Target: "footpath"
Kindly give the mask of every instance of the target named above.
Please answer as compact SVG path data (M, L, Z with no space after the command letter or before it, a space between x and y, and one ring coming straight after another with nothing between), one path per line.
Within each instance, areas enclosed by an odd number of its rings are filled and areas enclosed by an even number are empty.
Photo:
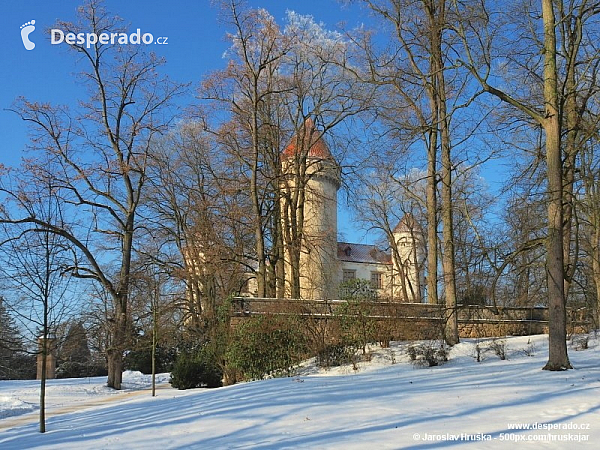
M93 407L126 401L133 398L145 395L151 397L152 388L147 389L126 391L99 398L72 403L61 407L46 408L46 422L50 418L87 409ZM39 424L39 409L25 414L0 419L0 431L6 430L17 427L33 424ZM156 384L156 391L168 389L173 389L168 383Z

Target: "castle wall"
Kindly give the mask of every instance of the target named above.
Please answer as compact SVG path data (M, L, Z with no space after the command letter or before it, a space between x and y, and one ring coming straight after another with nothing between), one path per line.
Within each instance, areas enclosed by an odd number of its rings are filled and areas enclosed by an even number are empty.
M475 338L498 337L510 335L526 335L548 333L548 308L525 308L474 306L460 306L458 310L459 333L461 337ZM394 340L441 339L444 320L444 305L418 304L374 301L364 303L368 317L377 322L379 329L387 334L388 338ZM274 314L295 315L305 321L320 322L325 328L335 326L335 322L340 316L340 309L347 302L338 300L326 301L234 298L231 326L237 326L246 319L256 315ZM586 333L593 329L593 311L585 308L574 310L568 308L567 321L569 333Z

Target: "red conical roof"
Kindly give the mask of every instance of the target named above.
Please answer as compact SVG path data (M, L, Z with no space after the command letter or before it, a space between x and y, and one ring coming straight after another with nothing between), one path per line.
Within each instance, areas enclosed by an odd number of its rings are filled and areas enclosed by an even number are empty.
M402 218L392 232L397 233L401 233L405 232L416 233L420 231L420 226L417 222L412 214L406 213Z
M321 134L316 128L313 121L309 116L305 121L301 130L293 137L288 145L283 151L282 156L289 158L298 155L299 152L308 150L307 156L310 158L325 159L333 160L331 153ZM302 141L300 148L297 148L300 135L302 137Z

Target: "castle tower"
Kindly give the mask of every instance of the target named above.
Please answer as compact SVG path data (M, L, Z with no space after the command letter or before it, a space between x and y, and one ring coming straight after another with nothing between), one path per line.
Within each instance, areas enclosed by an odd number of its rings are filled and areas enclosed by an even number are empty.
M337 297L338 274L337 245L337 192L340 186L340 169L322 137L322 132L317 130L312 120L309 117L282 153L282 171L283 175L282 190L282 217L284 232L286 296L293 297L295 279L299 279L300 297L310 299L329 299Z
M423 296L423 283L422 268L425 255L424 247L423 232L420 226L411 214L406 214L400 221L393 231L395 243L395 252L392 248L393 278L393 297L403 302L421 303Z

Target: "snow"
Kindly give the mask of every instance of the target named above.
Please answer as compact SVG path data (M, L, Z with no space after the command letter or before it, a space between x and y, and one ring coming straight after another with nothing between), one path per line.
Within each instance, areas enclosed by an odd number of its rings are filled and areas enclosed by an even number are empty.
M570 357L575 369L563 372L541 371L547 359L547 336L505 338L508 360L500 360L491 350L483 351L481 363L475 360L475 345L488 349L491 341L465 340L453 348L445 365L429 368L416 367L409 363L406 349L409 343L397 342L388 349L374 348L371 361L360 363L357 371L351 365L326 371L317 368L309 361L303 364L296 376L244 383L217 389L175 390L168 383L168 374L160 374L156 398L150 396L150 376L132 372L124 373L124 390L116 391L106 388L104 378L49 380L47 390L47 433L39 434L37 424L39 384L33 381L0 381L0 449L150 449L399 449L470 448L474 449L535 448L561 449L596 448L600 439L600 340L591 336L588 350L576 351L571 346ZM515 426L530 426L530 430L510 429Z

